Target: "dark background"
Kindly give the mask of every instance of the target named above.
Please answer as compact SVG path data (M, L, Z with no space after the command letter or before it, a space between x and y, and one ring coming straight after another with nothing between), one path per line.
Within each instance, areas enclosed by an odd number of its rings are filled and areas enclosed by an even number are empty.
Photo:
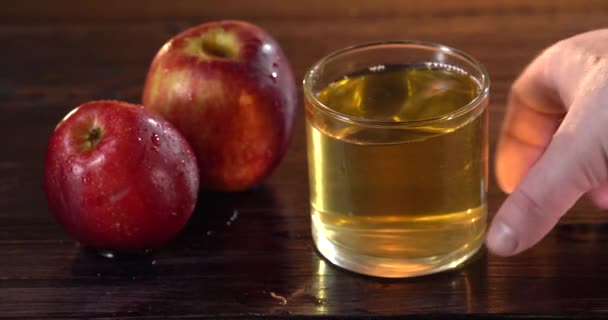
M310 239L307 175L302 112L301 108L292 145L278 170L259 187L247 192L231 194L201 193L197 211L187 229L169 246L147 257L116 261L101 258L70 240L48 212L42 188L43 154L49 136L56 123L75 106L88 100L113 98L139 103L146 70L156 51L175 33L203 22L222 19L242 19L259 24L282 44L299 82L311 63L333 50L361 42L394 39L412 39L438 42L467 51L487 66L491 76L491 134L492 150L500 127L509 85L521 70L541 49L560 39L605 25L608 20L608 1L503 1L395 1L381 0L233 1L63 1L2 1L0 17L0 318L149 318L168 316L183 318L231 316L350 315L367 316L421 314L463 314L485 319L484 312L500 318L503 314L587 315L608 313L608 267L607 216L584 199L578 203L549 236L532 250L508 260L481 253L460 270L424 277L401 280L375 279L340 270L319 258ZM490 213L494 213L504 198L492 178L489 196ZM236 209L239 217L227 225Z

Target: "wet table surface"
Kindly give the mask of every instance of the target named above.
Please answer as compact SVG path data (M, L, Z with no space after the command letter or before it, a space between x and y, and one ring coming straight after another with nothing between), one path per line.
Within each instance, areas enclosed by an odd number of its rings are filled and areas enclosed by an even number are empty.
M395 1L381 0L235 1L58 1L9 1L0 12L0 296L0 318L178 318L254 316L296 317L321 315L373 317L432 314L434 318L500 318L512 315L544 315L569 318L575 315L600 315L608 312L608 216L583 198L548 237L532 250L508 260L482 252L461 269L436 275L402 280L376 279L340 270L319 257L311 242L303 113L300 109L293 141L279 169L259 187L246 192L229 194L201 192L195 215L183 233L167 247L143 257L123 260L107 260L76 244L60 229L47 208L42 187L43 154L54 125L73 107L88 100L110 98L139 103L145 73L152 58L160 46L175 33L203 22L221 19L243 19L261 25L281 43L299 80L309 65L332 50L363 42L390 39L413 39L439 42L467 51L487 65L492 81L491 105L491 146L493 150L503 116L507 90L520 70L543 48L562 38L606 25L608 3L601 1ZM489 208L492 215L504 199L492 176L489 194Z

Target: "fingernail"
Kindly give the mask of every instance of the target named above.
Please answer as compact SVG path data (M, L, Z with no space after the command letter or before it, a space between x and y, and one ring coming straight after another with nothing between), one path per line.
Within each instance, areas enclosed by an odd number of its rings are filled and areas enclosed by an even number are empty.
M514 253L518 246L518 241L512 229L507 225L497 220L491 227L488 236L487 241L487 245L492 252L499 255L510 255Z

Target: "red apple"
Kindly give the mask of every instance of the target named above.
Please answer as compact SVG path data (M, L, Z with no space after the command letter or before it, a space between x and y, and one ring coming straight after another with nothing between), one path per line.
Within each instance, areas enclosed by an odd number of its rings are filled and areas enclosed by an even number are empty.
M245 22L235 21L222 21L203 24L180 33L168 41L155 56L148 73L143 94L143 106L161 114L175 125L191 144L197 156L203 187L223 191L236 191L246 189L268 176L279 163L286 150L291 137L297 103L296 89L293 75L283 51L272 37L259 27Z
M45 191L50 209L69 234L84 244L99 249L123 251L137 251L162 245L182 229L192 214L198 193L199 175L195 156L186 140L173 125L160 116L139 106L117 101L96 101L83 104L70 112L57 126L50 139L47 149L45 163Z

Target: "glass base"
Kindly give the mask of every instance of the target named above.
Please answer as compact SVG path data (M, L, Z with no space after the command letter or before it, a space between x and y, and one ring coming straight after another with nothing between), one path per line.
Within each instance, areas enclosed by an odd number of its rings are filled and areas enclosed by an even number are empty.
M395 259L383 258L359 254L353 251L333 243L323 236L323 232L318 231L319 226L315 224L313 218L312 229L313 239L317 249L324 257L335 265L353 272L372 276L388 278L400 278L420 276L431 274L453 269L459 266L475 254L483 246L483 237L474 244L470 243L446 255L420 258L406 259Z

